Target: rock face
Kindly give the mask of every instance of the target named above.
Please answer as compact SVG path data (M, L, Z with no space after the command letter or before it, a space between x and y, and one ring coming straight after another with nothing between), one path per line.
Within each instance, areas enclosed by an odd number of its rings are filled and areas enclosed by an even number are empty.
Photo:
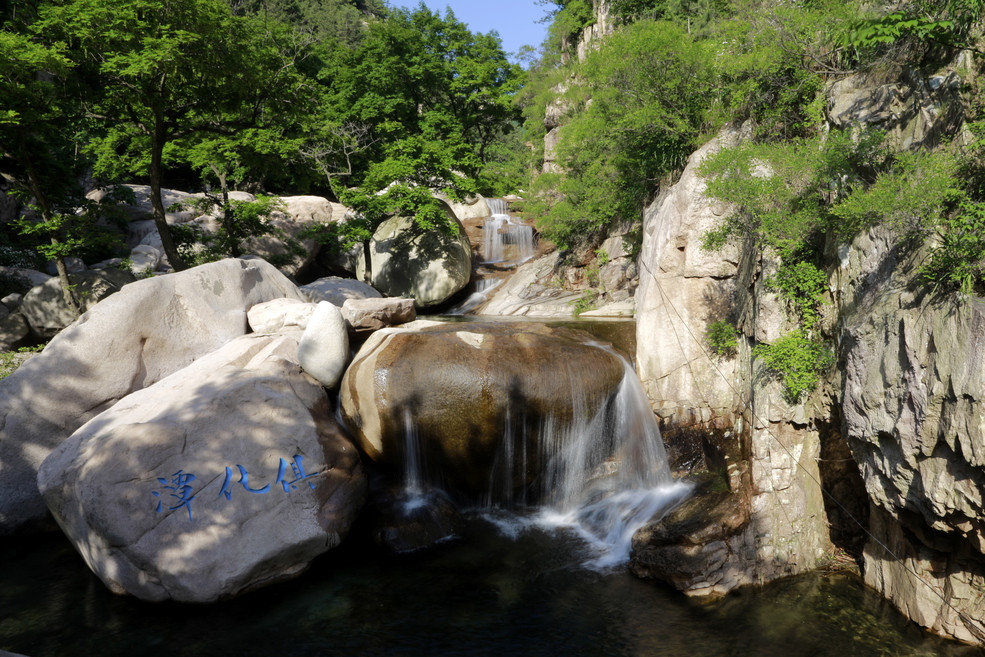
M637 370L666 433L681 430L709 431L739 456L728 479L732 495L740 497L747 511L747 521L727 532L680 533L676 545L668 541L667 534L653 526L644 527L634 540L633 569L641 574L662 577L692 595L721 594L740 585L758 583L810 570L831 547L817 461L822 447L817 427L807 421L810 412L804 403L793 405L784 400L778 383L769 380L752 351L755 341L770 340L785 330L785 314L775 295L765 289L764 279L774 265L768 255L734 249L710 254L700 250L701 236L732 210L704 197L705 183L695 170L703 158L724 145L738 143L743 133L728 129L692 156L679 182L647 210L637 298ZM723 319L734 322L741 332L737 356L730 360L711 357L703 335L710 322ZM686 566L686 575L671 576L654 564L678 561Z
M499 325L461 327L455 324L439 324L419 329L384 329L373 334L360 350L341 382L341 405L343 417L366 454L373 460L398 472L403 469L408 431L417 433L426 471L441 473L449 489L473 499L488 492L497 457L507 432L514 437L542 435L545 422L563 427L572 425L575 416L589 417L608 402L623 377L623 365L615 354L588 344L584 334L541 326L518 332L511 327ZM515 467L511 480L512 487L519 488L531 482L542 471L545 454L530 441L513 452L516 462L526 453L526 469Z
M28 522L41 520L48 514L35 485L37 469L49 453L80 426L130 393L141 389L182 368L248 330L246 312L252 305L280 297L302 298L296 287L273 267L263 261L230 259L166 276L137 281L103 301L55 337L40 354L0 382L0 510L0 533L7 533Z
M128 593L148 601L211 602L294 576L306 568L311 559L342 541L365 499L366 482L358 454L333 421L330 402L321 386L303 374L295 359L297 342L286 336L243 336L186 368L132 394L79 429L42 463L37 484L55 518L93 571L116 593Z
M20 310L36 334L42 338L49 339L74 321L77 317L65 302L60 281L56 276L25 293ZM101 300L118 291L125 285L135 280L133 274L113 268L94 271L85 271L68 275L75 288L75 295L83 312L92 308Z
M449 299L470 281L472 266L472 250L463 225L445 205L448 220L459 228L456 235L440 228L422 232L415 227L413 217L395 217L382 223L373 235L371 246L371 271L373 286L387 296L414 298L417 306L423 308L439 305Z
M736 360L711 361L703 336L708 324L718 320L734 320L736 312L735 295L739 256L737 248L728 245L722 253L707 252L700 248L702 236L736 209L705 196L706 181L696 172L702 161L715 151L738 144L742 137L738 131L726 131L693 153L679 182L647 209L644 222L644 243L639 260L640 284L636 294L637 312L637 365L639 376L658 415L671 422L691 422L696 411L701 422L710 422L713 416L731 415L735 404L734 383L738 364ZM694 409L700 399L702 408Z
M885 131L896 148L936 147L943 137L955 134L961 130L964 118L963 102L961 96L962 79L955 72L927 77L912 69L903 72L898 82L874 86L863 74L855 74L832 83L827 91L827 114L832 124L839 128L865 126Z
M708 147L698 150L679 182L646 218L637 330L639 371L668 435L681 428L703 431L709 439L734 444L738 458L728 480L733 503L747 506L748 522L692 523L686 506L675 512L674 527L652 523L634 538L633 568L640 574L664 579L690 593L723 592L739 584L760 582L812 568L844 521L844 512L826 503L821 490L845 497L854 518L866 524L869 537L863 554L865 581L883 593L908 617L942 635L985 644L985 512L985 427L981 402L985 393L985 303L979 299L935 296L913 278L931 245L915 250L882 229L872 229L848 245L828 247L831 301L822 324L842 369L830 372L822 389L803 403L791 405L765 376L751 346L772 340L792 328L780 303L763 285L776 264L770 254L742 250L714 259L690 259L700 235L723 214L702 196L703 186L692 167ZM732 320L741 332L735 360L708 359L699 346L708 321L720 318ZM850 472L826 462L845 461L862 475L849 486ZM715 504L705 518L728 509Z
M540 317L573 316L573 306L583 294L551 286L550 283L558 270L560 253L554 252L520 266L515 274L496 290L489 302L481 308L480 315L507 315Z
M865 546L865 582L881 591L909 617L936 632L967 641L985 641L985 515L985 301L975 298L928 299L912 279L924 252L906 253L882 230L874 230L860 236L846 253L834 277L846 320L840 341L845 361L843 409L846 434L860 468L873 509L870 530L875 538ZM876 539L889 547L902 562L888 555Z

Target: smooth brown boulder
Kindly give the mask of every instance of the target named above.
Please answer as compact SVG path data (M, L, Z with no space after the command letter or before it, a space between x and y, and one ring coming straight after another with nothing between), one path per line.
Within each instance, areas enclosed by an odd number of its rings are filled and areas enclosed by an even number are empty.
M559 446L543 447L538 444L539 435L563 436L565 427L594 416L611 400L624 374L623 363L615 353L592 343L591 337L579 331L549 328L543 325L464 325L452 323L405 329L384 329L372 335L352 362L341 384L342 415L366 454L375 461L396 470L403 468L408 427L418 431L424 468L453 491L473 498L488 493L491 478L507 434L513 439L506 451L515 463L508 464L514 489L531 483L542 473L546 460Z

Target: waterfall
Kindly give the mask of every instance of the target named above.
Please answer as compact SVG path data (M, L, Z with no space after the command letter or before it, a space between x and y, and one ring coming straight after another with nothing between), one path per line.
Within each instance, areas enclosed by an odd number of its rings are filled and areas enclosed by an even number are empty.
M574 414L570 423L563 423L552 417L546 419L535 436L527 435L524 421L510 421L515 410L508 410L504 439L490 476L490 486L484 504L487 509L485 517L510 536L532 526L554 530L559 528L574 531L591 547L593 554L586 566L603 569L628 562L632 537L635 531L658 515L668 511L689 494L690 486L675 481L671 475L658 425L641 384L630 363L622 357L624 377L611 402L592 415L577 382L584 373L567 371L573 387ZM540 479L539 508L531 518L503 514L502 509L527 507L526 490L522 499L515 499L513 488L515 471L525 472L531 448L546 465Z
M492 214L484 221L483 248L484 263L491 264L500 263L521 264L534 256L534 229L520 220L515 221L508 213L507 202L501 199L486 199Z
M404 408L404 491L403 495L405 512L412 511L427 504L427 497L428 491L425 485L425 478L423 458L418 430L409 408Z
M486 199L487 205L492 215L506 215L508 212L508 204L506 200L492 198L490 199Z

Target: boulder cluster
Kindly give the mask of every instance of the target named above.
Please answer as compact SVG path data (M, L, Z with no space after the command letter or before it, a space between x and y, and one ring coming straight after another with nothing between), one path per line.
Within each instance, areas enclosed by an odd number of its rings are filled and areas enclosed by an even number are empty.
M488 494L490 474L502 464L503 417L531 426L511 429L519 437L545 424L563 426L581 412L608 407L623 375L622 361L578 331L532 326L520 331L506 325L473 326L416 320L414 299L385 297L370 286L347 279L325 278L300 288L264 259L226 259L180 272L133 281L100 302L56 335L43 350L0 383L0 534L50 527L53 519L109 590L151 601L212 602L301 574L315 557L338 545L364 513L376 540L396 551L419 549L453 534L457 516L448 498L437 499L424 514L408 515L400 501L409 459L405 438L411 425L422 435L421 460L442 472L451 494L474 500ZM516 458L524 463L503 485L508 493L536 480L542 454L521 450ZM589 407L575 409L575 390Z
M346 299L341 308L326 301L315 301L264 259L228 259L178 273L135 281L99 303L54 337L44 350L0 383L0 533L48 525L49 511L89 565L111 590L149 600L214 601L296 575L315 557L343 540L366 499L367 478L359 453L337 423L327 389L336 387L350 359L349 337L374 326L414 320L413 302L406 299ZM326 293L331 280L314 286Z

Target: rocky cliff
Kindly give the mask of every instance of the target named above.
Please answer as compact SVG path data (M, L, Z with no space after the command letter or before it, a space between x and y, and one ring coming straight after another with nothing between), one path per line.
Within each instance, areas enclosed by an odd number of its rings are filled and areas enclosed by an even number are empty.
M909 245L882 228L869 230L849 244L827 246L830 299L824 329L838 361L817 393L797 404L787 403L751 349L791 328L783 307L763 283L777 262L768 254L746 245L711 254L700 250L700 236L732 210L707 198L697 166L709 153L742 140L741 130L729 129L693 154L681 179L646 211L637 303L638 371L669 438L689 437L709 470L720 472L731 494L712 488L697 502L677 510L668 523L643 528L634 539L633 569L640 575L664 579L690 594L714 593L816 567L834 541L859 557L866 580L911 619L939 634L985 644L985 501L985 412L985 300L939 294L916 284L915 271L931 245ZM908 70L893 84L871 84L853 78L831 86L827 105L831 126L878 125L902 148L963 136L954 72L927 78ZM712 357L704 337L708 324L721 318L733 321L741 333L735 357Z

